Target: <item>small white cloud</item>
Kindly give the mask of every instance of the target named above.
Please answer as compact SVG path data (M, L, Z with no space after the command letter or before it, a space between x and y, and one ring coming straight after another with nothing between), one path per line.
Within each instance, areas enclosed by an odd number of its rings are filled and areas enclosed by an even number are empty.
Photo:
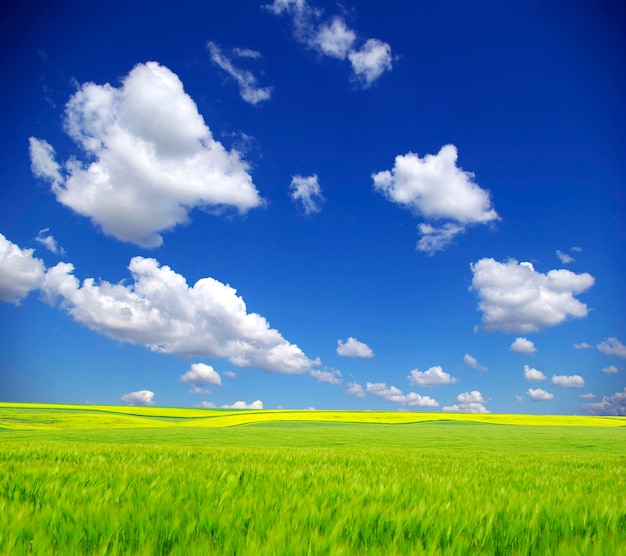
M123 80L121 87L85 83L70 99L66 106L65 129L84 153L83 161L73 156L61 168L55 161L53 148L43 140L30 138L31 163L34 174L50 182L57 201L90 219L108 235L145 247L158 247L162 242L161 232L189 222L189 212L196 207L216 211L231 207L242 213L263 204L248 172L248 166L236 150L227 151L222 144L214 139L195 103L185 92L177 75L155 62L136 65Z
M358 80L366 87L371 86L384 72L392 69L392 61L391 48L389 44L380 40L371 38L358 50L349 52L348 57L355 75Z
M210 277L201 279L190 287L184 277L153 259L134 257L129 266L134 282L128 285L110 283L89 278L80 283L73 273L75 268L70 263L60 263L46 272L43 288L46 297L51 303L61 297L61 304L77 322L93 330L120 341L143 345L154 351L185 356L225 358L238 367L250 367L289 374L302 374L319 365L319 360L310 360L297 345L290 343L259 314L247 312L246 304L235 289Z
M537 350L533 342L527 339L522 337L518 337L511 345L509 349L514 352L528 354L536 354Z
M216 43L209 41L207 45L212 61L234 79L239 88L241 98L248 103L255 105L271 98L272 87L258 87L257 78L249 71L236 67L233 63L230 57L226 55ZM261 54L256 51L248 49L233 49L233 55L240 57L254 59L261 59Z
M360 384L356 383L348 383L347 386L346 393L352 395L356 396L357 398L361 398L365 397L365 392L363 388Z
M216 408L216 406L213 402L203 401L198 405L198 407L205 408Z
M456 383L460 379L452 377L449 373L444 372L441 366L434 366L423 372L421 372L417 369L412 370L408 376L409 382L415 385L426 387L431 387L439 385L450 384Z
M323 204L324 200L318 181L318 176L314 174L310 176L305 176L297 175L293 176L290 186L290 196L293 201L301 204L303 210L306 215L320 212Z
M569 264L575 261L574 257L566 253L564 253L559 250L556 251L557 256L562 264Z
M131 405L140 405L147 406L154 405L154 392L147 390L141 390L126 394L121 397L121 401L126 404Z
M222 386L221 378L211 365L207 365L203 363L195 363L197 364L192 364L190 370L188 371L180 377L181 382L183 382L192 386L191 393L202 394L210 394L210 392L204 388L207 385L211 385Z
M551 394L540 388L534 389L530 388L532 389L528 389L527 394L531 399L533 401L546 401L551 400L555 397Z
M438 402L428 396L422 396L414 392L404 394L401 390L394 386L388 386L384 383L374 383L366 382L366 392L373 395L381 397L386 400L403 405L407 405L411 407L439 407Z
M338 341L337 354L345 357L366 358L374 357L374 352L368 345L350 336L345 342L340 339Z
M579 375L573 375L569 376L563 375L553 375L551 381L553 385L565 388L583 388L585 384L583 378Z
M599 415L626 416L626 388L622 391L609 396L604 396L601 402L585 404L581 407L588 413Z
M338 370L332 369L320 370L314 369L309 371L309 375L318 380L318 382L323 382L335 385L340 385L342 382L342 373Z
M294 38L301 43L325 56L341 60L349 60L353 71L353 78L362 84L364 88L371 86L384 72L392 69L392 57L390 44L374 38L367 39L361 46L357 48L357 35L355 31L349 28L342 17L335 16L330 19L319 22L323 13L320 9L312 7L306 0L276 0L271 4L263 7L275 15L287 14L291 17L294 31Z
M263 409L263 403L260 399L255 401L248 404L244 401L237 401L230 405L222 405L221 408L240 409L254 409L256 410Z
M57 242L51 234L48 234L50 228L45 228L40 230L38 234L34 239L42 245L51 252L58 255L63 256L65 253L63 248L59 246Z
M626 346L620 342L617 338L613 337L605 339L597 345L599 351L606 355L611 355L626 358Z
M515 395L515 401L518 403L522 403L524 402L524 398L518 395Z
M602 370L603 373L610 374L616 374L618 373L620 369L614 365L609 365L611 366L604 367Z
M466 353L463 359L465 364L474 369L478 370L482 372L487 372L488 368L480 363L477 359L468 353Z
M586 342L582 342L580 343L574 343L573 346L576 349L591 349L593 346Z
M232 371L227 371L223 372L223 375L227 376L228 378L235 379L239 376L238 375L236 372Z
M587 393L583 394L580 394L579 397L581 399L591 399L596 398L596 395L592 393Z
M477 291L479 299L479 310L483 312L481 327L489 332L528 333L559 324L570 318L581 318L586 316L588 312L587 306L573 296L590 288L596 280L588 273L576 274L566 269L552 270L545 274L536 271L530 262L519 263L512 259L503 264L491 258L484 258L470 265L473 275L471 290Z
M388 199L429 220L448 220L449 222L437 227L427 223L420 225L419 230L422 236L417 246L418 250L432 254L445 248L451 243L455 236L463 232L469 225L490 223L500 218L492 206L489 192L479 187L474 181L474 175L461 169L457 165L458 155L457 148L450 144L442 147L437 155L428 154L421 159L415 152L396 156L394 168L373 174L374 188L380 192Z
M22 249L17 245L8 240L4 235L0 233L0 300L11 303L17 304L33 290L40 288L44 281L45 266L41 259L33 257L34 249Z
M546 380L547 378L544 373L540 370L532 368L525 364L524 369L524 379L528 381L539 381Z
M479 391L476 390L462 393L457 396L457 400L459 403L452 406L444 406L441 410L448 412L481 413L489 413L489 412L484 405L485 401L482 395Z

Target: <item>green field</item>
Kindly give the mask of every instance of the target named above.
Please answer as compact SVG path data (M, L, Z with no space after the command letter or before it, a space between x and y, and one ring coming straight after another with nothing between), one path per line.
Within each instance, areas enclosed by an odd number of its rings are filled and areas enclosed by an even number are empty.
M626 554L626 418L563 417L392 412L249 411L127 407L0 404L0 554L277 554L504 554Z

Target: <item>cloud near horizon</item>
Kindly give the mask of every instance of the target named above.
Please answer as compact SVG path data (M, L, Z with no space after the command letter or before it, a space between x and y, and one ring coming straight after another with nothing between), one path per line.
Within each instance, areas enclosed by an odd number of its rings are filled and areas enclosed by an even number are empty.
M546 274L536 271L530 262L521 262L511 259L504 263L498 262L491 258L484 258L470 265L473 274L472 285L469 289L477 292L479 300L478 308L482 313L481 328L489 332L528 333L559 324L570 318L582 318L588 314L588 307L573 296L590 288L595 282L594 277L587 273L577 274L565 269L551 270Z
M131 392L122 396L121 399L122 402L128 405L135 406L149 406L154 405L154 399L155 393L149 390L141 390L139 391Z
M485 401L482 395L479 391L476 390L462 393L457 396L457 401L458 403L452 406L445 406L441 409L446 412L480 413L489 413L489 412L484 405Z
M192 387L190 391L195 394L211 394L204 386L211 385L222 386L221 376L216 372L212 366L202 363L196 363L191 365L190 370L183 374L180 378L181 382L188 384Z
M159 247L163 240L159 233L189 222L192 208L208 209L214 212L231 207L242 213L263 204L248 172L248 165L237 150L227 151L219 141L214 140L195 103L185 92L179 77L167 68L155 62L136 65L117 88L110 85L83 84L66 105L64 126L69 135L83 151L83 160L73 157L61 166L56 162L54 148L44 140L33 137L29 139L32 172L37 176L50 182L52 190L59 202L91 220L107 235L147 248Z
M68 263L60 263L48 270L43 285L44 294L50 303L60 298L61 305L80 324L119 341L143 345L154 351L183 356L204 356L228 359L232 364L241 367L251 367L288 374L309 373L321 361L309 359L297 345L287 342L277 330L272 329L265 318L255 313L248 313L244 301L233 288L210 277L199 280L190 288L184 277L152 258L134 257L130 262L129 268L134 282L130 285L114 284L104 281L97 283L90 277L81 283L74 275L74 266Z
M365 390L368 394L377 396L391 402L397 403L403 406L407 405L411 407L438 407L440 403L428 396L422 396L414 392L410 392L405 395L401 390L394 386L388 386L384 383L375 383L367 382Z

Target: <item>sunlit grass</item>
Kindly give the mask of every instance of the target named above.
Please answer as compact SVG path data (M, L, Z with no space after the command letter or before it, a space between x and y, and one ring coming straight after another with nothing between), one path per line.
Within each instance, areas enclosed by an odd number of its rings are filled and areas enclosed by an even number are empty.
M563 426L584 422L572 417L524 419L508 416L516 426L486 422L484 416L366 412L185 410L154 408L0 405L0 442L0 554L186 554L282 554L447 554L557 554L626 555L626 430L623 419L591 418L587 426ZM446 417L447 421L424 420L424 416ZM481 417L480 424L466 420ZM220 426L205 426L215 420Z

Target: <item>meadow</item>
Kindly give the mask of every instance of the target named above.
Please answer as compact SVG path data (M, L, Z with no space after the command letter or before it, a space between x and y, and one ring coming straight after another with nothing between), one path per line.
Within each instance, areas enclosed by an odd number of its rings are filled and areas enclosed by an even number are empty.
M277 554L451 554L569 554L626 555L626 418L379 412L266 411L15 404L0 404L0 554Z

